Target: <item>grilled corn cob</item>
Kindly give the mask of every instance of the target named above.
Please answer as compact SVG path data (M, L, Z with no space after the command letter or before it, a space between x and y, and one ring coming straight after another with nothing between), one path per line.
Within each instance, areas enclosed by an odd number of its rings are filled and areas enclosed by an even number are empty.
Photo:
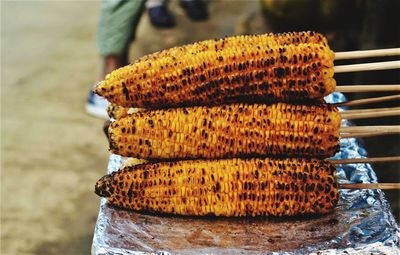
M95 184L95 191L98 195L108 198L109 203L118 207L135 210L184 215L249 216L292 216L302 214L323 214L331 212L337 203L338 199L338 193L333 174L335 167L327 161L312 159L270 159L238 159L185 161L153 163L131 166L127 166L118 171L103 177Z
M237 104L209 107L174 108L170 109L138 112L111 123L109 130L110 151L120 155L147 159L204 158L222 158L256 156L277 155L303 157L326 157L333 156L339 147L338 142L340 122L340 115L337 109L331 105L324 104L318 105L294 105L283 103L276 103L271 105L259 105Z
M270 42L273 45L277 44L280 45L297 45L307 43L321 44L323 46L328 46L328 41L323 35L310 31L306 32L292 32L277 34L270 33L263 35L243 35L231 37L227 37L223 39L209 40L201 41L196 43L183 46L174 47L167 50L163 50L143 57L137 60L135 63L146 60L154 60L158 58L182 53L195 54L204 51L212 50L219 51L227 47L232 47L255 46L259 45L260 41L257 37L264 36L262 43Z
M141 58L131 65L119 69L106 76L106 80L96 85L95 92L115 104L126 107L161 108L200 105L214 105L224 103L247 101L296 101L308 99L319 99L334 91L336 84L333 78L333 61L334 55L327 45L325 38L318 34L307 33L301 34L293 33L278 36L270 34L253 36L244 36L232 37L214 41L206 41L168 50Z

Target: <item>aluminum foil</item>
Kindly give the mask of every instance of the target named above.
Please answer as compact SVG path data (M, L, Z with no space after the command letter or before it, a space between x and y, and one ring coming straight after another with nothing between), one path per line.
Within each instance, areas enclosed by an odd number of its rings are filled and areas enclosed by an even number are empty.
M380 190L341 190L339 204L333 213L325 216L285 218L234 218L161 216L145 214L115 208L106 204L106 199L102 198L92 246L92 254L197 254L201 253L238 254L302 254L306 253L325 254L347 253L400 254L400 230L392 214L384 193ZM377 178L370 164L347 164L337 167L337 181L341 183L352 182L362 182L366 183L377 182ZM351 158L366 157L367 153L358 139L341 139L341 149L334 158ZM118 170L124 160L121 156L111 155L108 167L108 173ZM346 100L341 93L335 93L325 98L329 102L340 102ZM351 122L343 121L342 125L351 125Z

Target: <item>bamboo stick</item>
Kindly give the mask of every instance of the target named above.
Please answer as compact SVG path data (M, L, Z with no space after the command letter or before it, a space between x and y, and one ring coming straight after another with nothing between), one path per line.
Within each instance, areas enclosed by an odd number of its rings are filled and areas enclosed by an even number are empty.
M341 115L343 119L349 119L347 120L354 119L377 118L381 117L396 116L400 116L400 107L394 107L392 108L381 108L385 110L376 109L372 109L354 110L341 112Z
M381 84L383 85L346 85L336 86L336 90L335 91L344 93L355 92L359 93L362 92L376 92L395 91L400 91L400 85L385 85Z
M370 71L381 70L396 69L400 69L400 61L387 61L385 62L378 62L370 63L356 64L346 65L334 66L334 72L337 73L355 72L362 71Z
M395 162L400 161L400 156L391 156L389 157L384 157L364 158L360 158L340 159L329 159L330 162L337 165L342 164L364 163L370 163L389 162Z
M379 112L384 112L392 110L400 110L400 107L387 107L383 108L378 108L362 109L358 109L346 110L341 112L342 115L358 113L362 113Z
M343 119L353 120L356 119L361 119L374 118L385 117L400 116L400 110L394 110L390 111L385 111L379 112L373 113L375 112L367 113L356 113L342 116Z
M338 183L339 189L400 189L400 183Z
M354 59L364 58L373 57L380 57L395 56L400 55L400 48L390 48L386 49L366 50L351 51L343 52L336 52L335 55L335 60Z
M334 91L346 93L351 92L358 92L356 93L365 92L376 92L395 91L400 91L400 85L385 85L381 84L383 85L346 85L336 86L336 90Z
M398 132L361 132L359 133L345 133L340 135L341 138L363 138L379 136L389 135L398 134Z
M356 133L375 132L380 132L384 133L387 132L391 132L400 133L400 125L389 125L387 126L349 126L341 127L340 130L341 133Z
M340 137L343 138L355 138L368 137L379 136L388 135L399 134L400 132L400 126L351 126L349 127L341 127L339 131L340 131Z
M339 103L335 103L331 104L334 105L338 107L347 106L355 106L367 104L376 103L380 102L396 100L400 100L400 95L389 95L391 96L387 96L370 98L361 99L351 100L344 102Z

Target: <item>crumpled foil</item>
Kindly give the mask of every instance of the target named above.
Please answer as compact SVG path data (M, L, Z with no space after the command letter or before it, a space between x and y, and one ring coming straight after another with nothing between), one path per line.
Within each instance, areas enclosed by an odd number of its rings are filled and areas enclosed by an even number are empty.
M356 253L360 254L399 254L399 249L400 230L393 216L383 191L379 190L345 190L341 189L338 206L332 214L321 216L285 218L227 218L205 217L161 216L145 214L115 208L107 204L105 198L101 199L98 218L95 229L92 247L92 254L180 254L218 253L223 254L307 254L311 253L318 254ZM377 178L370 164L348 164L337 167L337 181L341 183L377 182ZM334 158L350 158L367 157L367 152L357 138L341 139L341 149ZM124 160L121 156L111 155L108 167L108 173L118 170ZM336 92L325 99L330 103L345 101L344 95ZM352 125L344 120L342 125Z

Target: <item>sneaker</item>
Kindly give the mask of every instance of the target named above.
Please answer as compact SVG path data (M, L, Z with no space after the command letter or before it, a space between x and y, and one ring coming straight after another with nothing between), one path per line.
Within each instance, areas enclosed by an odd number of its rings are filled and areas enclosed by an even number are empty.
M109 102L105 99L104 98L99 96L92 91L90 91L87 99L86 108L87 113L88 113L93 116L105 119L109 119L108 113L107 112L107 108L109 104Z
M148 7L148 12L151 24L156 27L161 28L171 28L175 26L175 22L174 18L165 5L159 5L161 6L157 6L149 8Z
M180 3L181 6L184 10L189 18L194 21L203 21L207 20L209 16L206 4L201 0L181 0Z

